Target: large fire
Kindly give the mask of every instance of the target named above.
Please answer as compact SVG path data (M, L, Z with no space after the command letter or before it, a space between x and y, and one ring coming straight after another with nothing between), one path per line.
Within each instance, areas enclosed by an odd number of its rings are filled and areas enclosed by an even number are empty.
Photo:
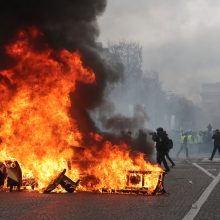
M80 52L70 52L64 49L60 51L55 51L44 45L38 51L34 45L35 41L42 37L42 33L36 28L31 28L27 31L20 31L15 41L6 46L7 55L14 60L14 64L11 68L0 71L0 135L1 139L0 150L0 161L11 160L17 160L20 164L24 177L33 177L37 180L39 190L45 188L58 172L67 169L67 175L74 180L84 177L85 182L80 185L80 190L123 189L126 185L126 173L130 170L145 170L162 172L162 169L158 166L145 161L143 154L132 155L128 146L124 144L117 146L108 141L103 141L103 137L95 132L90 134L90 138L96 143L89 146L82 146L82 140L84 134L78 129L79 121L71 116L70 112L70 108L74 108L74 103L71 103L70 97L70 93L76 89L76 82L80 81L86 84L96 84L96 76L93 70L84 67L81 58ZM154 190L157 184L159 174L155 174L146 180L148 188ZM78 147L83 147L84 150L80 154L74 150Z

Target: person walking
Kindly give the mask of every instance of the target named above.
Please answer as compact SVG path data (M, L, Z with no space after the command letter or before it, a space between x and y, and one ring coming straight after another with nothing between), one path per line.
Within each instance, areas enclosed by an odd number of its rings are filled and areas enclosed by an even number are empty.
M214 135L213 133L212 139L214 139L214 146L211 157L210 156L209 160L213 160L213 156L214 157L217 150L217 148L220 156L220 133L219 129L216 129Z
M187 144L188 138L187 133L182 133L180 137L180 141L181 145L179 150L177 154L177 157L179 157L179 154L184 150L185 150L186 156L186 158L190 157L188 155L188 149Z
M167 148L168 141L167 136L164 131L163 128L157 128L157 132L155 133L153 133L152 139L155 143L156 142L157 159L157 162L160 166L162 162L163 164L166 172L169 172L170 170L167 164L167 162L165 158L165 156Z

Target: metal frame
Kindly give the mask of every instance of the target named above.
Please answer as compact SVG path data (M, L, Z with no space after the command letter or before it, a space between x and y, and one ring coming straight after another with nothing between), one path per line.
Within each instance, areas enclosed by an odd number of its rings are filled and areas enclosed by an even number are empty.
M162 194L166 192L164 188L164 182L165 172L155 171L129 171L127 175L127 185L124 191L127 192L141 193L151 195L155 195ZM148 188L144 185L145 176L153 174L154 173L159 173L158 181L156 187L153 192L149 192ZM139 184L132 184L130 181L130 176L135 174L141 177Z

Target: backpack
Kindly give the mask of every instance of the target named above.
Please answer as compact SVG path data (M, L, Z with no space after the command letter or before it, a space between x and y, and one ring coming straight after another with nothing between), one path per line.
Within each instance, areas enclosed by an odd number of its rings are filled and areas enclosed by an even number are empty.
M169 139L168 137L168 149L172 149L173 147L173 143L172 139Z

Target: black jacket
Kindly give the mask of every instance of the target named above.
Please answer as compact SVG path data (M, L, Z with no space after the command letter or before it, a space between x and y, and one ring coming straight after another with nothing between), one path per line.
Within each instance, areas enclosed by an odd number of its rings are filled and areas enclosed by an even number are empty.
M216 132L212 137L213 140L214 138L214 146L219 146L220 148L220 132Z
M164 152L164 153L168 151L169 149L168 144L169 146L169 139L166 133L164 132L163 132L159 134L157 133L155 133L152 138L154 142L155 140L156 144L156 150L160 152Z

